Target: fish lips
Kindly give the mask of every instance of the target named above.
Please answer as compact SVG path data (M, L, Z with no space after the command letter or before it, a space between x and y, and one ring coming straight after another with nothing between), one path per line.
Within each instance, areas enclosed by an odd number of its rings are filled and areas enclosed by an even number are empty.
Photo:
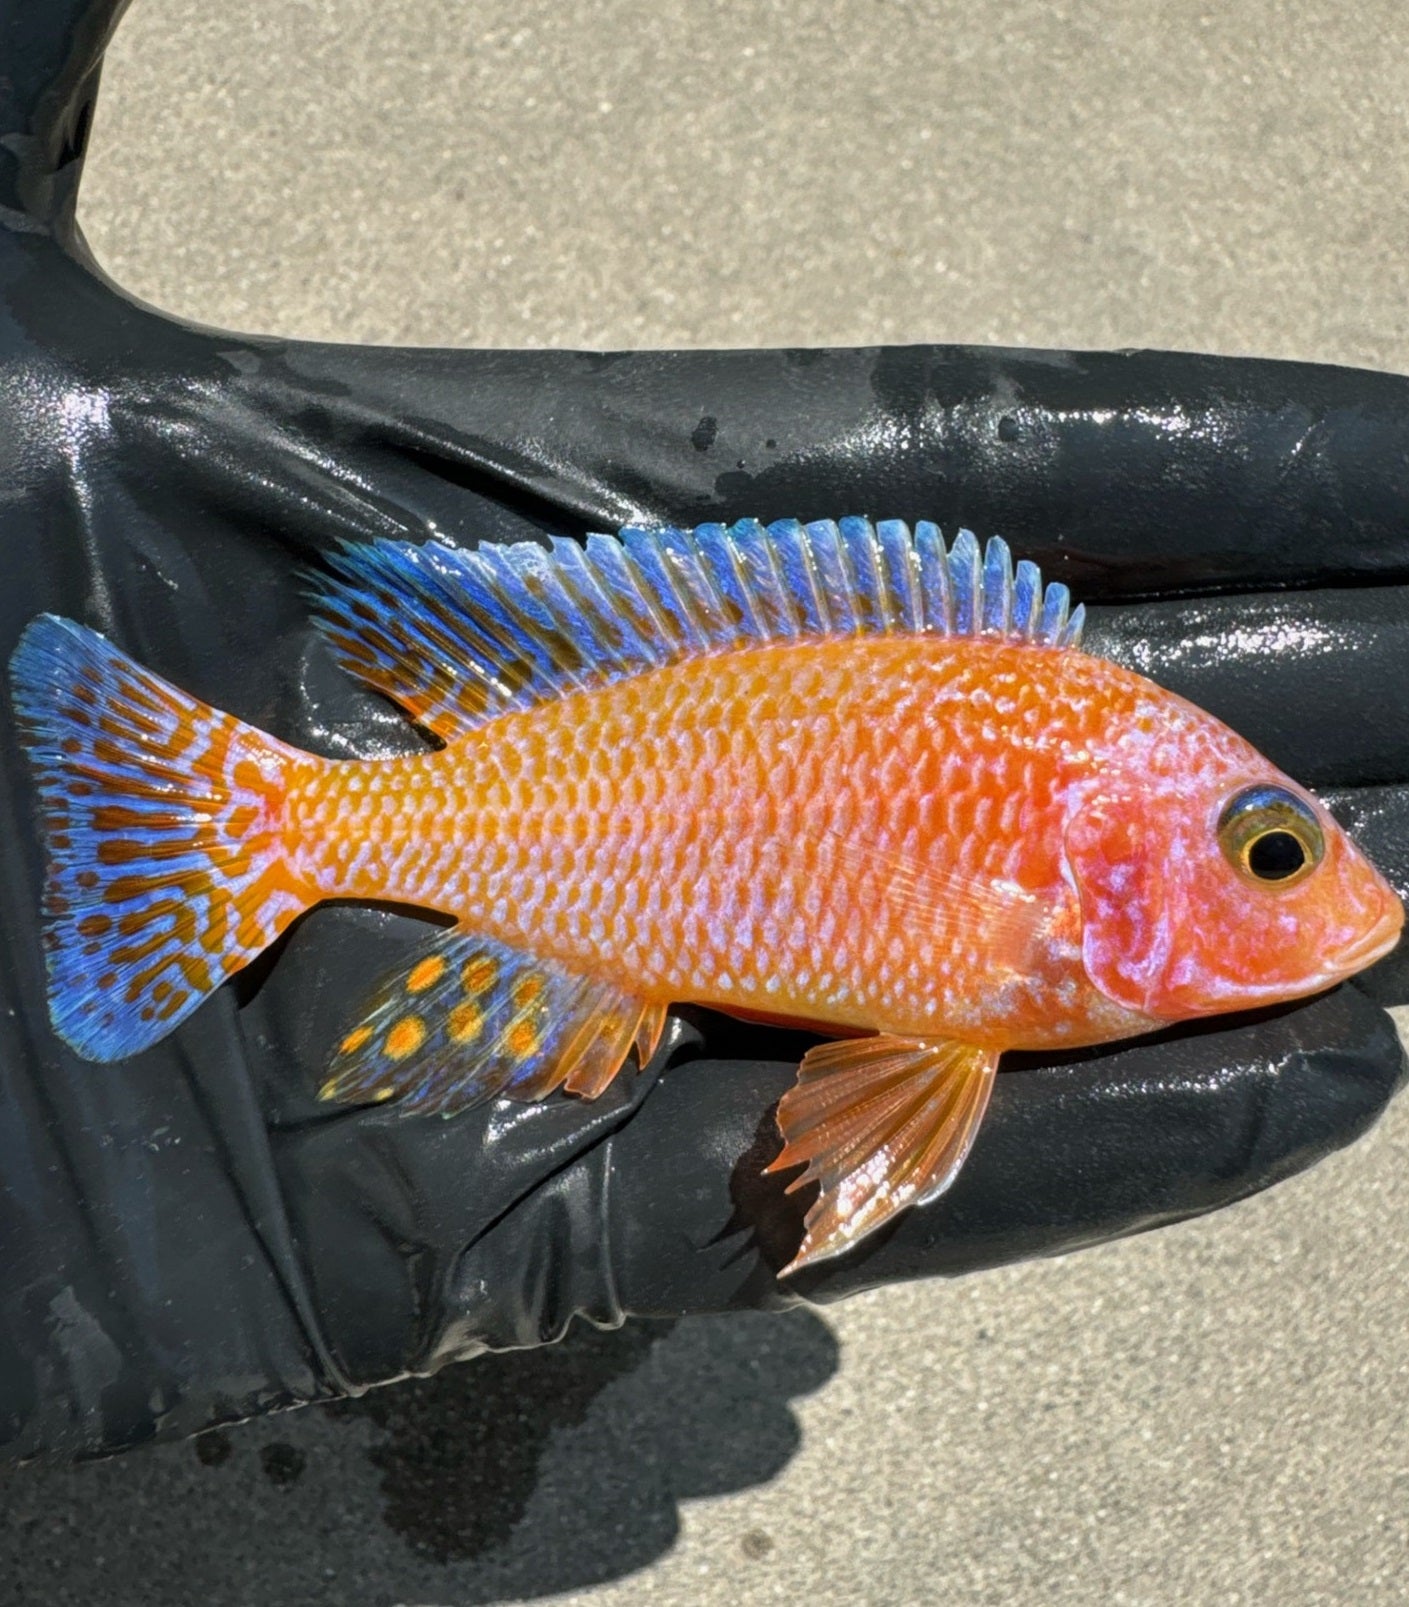
M1372 927L1330 957L1330 964L1322 974L1325 979L1317 986L1328 986L1354 975L1383 958L1396 948L1401 938L1405 917L1404 906L1398 896L1386 885L1383 911Z

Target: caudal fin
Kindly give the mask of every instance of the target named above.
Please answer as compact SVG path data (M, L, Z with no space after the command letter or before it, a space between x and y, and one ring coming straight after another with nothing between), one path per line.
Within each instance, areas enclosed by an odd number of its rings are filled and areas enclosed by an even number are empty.
M69 620L44 614L27 626L11 659L10 674L18 726L38 784L48 862L44 915L50 1013L56 1033L85 1058L109 1062L133 1054L170 1033L222 980L257 956L317 895L295 877L283 841L283 798L292 772L318 761L183 693L129 659L98 634Z

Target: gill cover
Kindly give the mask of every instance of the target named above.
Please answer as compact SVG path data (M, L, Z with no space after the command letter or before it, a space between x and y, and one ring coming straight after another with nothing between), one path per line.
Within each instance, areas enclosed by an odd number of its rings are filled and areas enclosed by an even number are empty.
M1128 795L1101 794L1085 803L1069 823L1066 834L1067 860L1075 881L1081 904L1083 965L1090 980L1107 997L1124 1007L1158 1019L1174 1019L1198 1012L1199 1006L1182 1005L1170 994L1167 975L1181 913L1178 887L1156 850L1155 831L1147 805Z

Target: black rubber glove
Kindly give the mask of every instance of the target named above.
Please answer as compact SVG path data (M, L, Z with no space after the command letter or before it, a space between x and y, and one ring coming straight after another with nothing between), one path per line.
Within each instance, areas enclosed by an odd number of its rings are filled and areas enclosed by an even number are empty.
M998 532L1094 608L1089 644L1189 694L1303 781L1324 791L1401 891L1409 887L1409 726L1397 708L1409 658L1409 382L1382 374L1158 354L1069 355L944 349L615 355L361 350L217 334L178 325L125 299L93 269L72 221L82 148L114 0L1 0L0 265L0 656L41 609L81 618L179 685L286 739L331 756L388 753L418 741L399 715L336 671L309 626L294 570L337 538L513 539L645 522L870 513ZM1127 1234L1228 1203L1293 1172L1363 1132L1401 1081L1402 1051L1380 1003L1409 999L1401 961L1298 1008L1222 1021L1051 1065L1011 1056L971 1162L951 1193L839 1261L777 1283L801 1231L801 1204L759 1173L778 1146L771 1116L804 1040L685 1008L647 1073L623 1076L601 1100L498 1106L448 1121L320 1107L313 1093L326 1053L383 969L422 938L413 917L349 905L318 910L164 1045L117 1067L78 1062L47 1025L37 911L42 872L29 780L5 716L0 854L0 1184L0 1423L9 1455L94 1453L361 1388L483 1349L550 1341L579 1312L597 1321L834 1297L884 1281L969 1270Z

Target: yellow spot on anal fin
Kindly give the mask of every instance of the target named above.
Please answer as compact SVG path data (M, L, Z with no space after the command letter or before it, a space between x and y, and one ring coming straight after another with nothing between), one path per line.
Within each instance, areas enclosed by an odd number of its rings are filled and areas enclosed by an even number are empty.
M375 1102L380 1103L388 1101L394 1096L395 1090L393 1086L389 1085L385 1085L376 1089L373 1093L372 1097Z
M388 1030L384 1047L389 1058L399 1061L403 1060L420 1048L427 1036L426 1024L419 1016L409 1015L398 1019Z
M339 1046L339 1053L346 1055L353 1054L367 1043L373 1035L373 1028L369 1025L363 1024L348 1033Z
M498 963L490 956L483 954L478 954L466 961L462 968L461 978L464 989L471 994L483 993L493 986L498 977L499 971Z
M526 1010L537 1004L543 996L545 987L542 977L529 973L522 976L514 983L511 993L513 1004L520 1010Z
M528 1058L540 1047L540 1035L534 1023L525 1019L518 1019L511 1024L504 1035L503 1043L509 1054L520 1060Z
M440 955L431 955L421 960L412 968L407 977L406 984L407 991L414 994L424 992L440 980L446 969L446 961Z
M448 1018L448 1032L452 1041L461 1045L471 1043L480 1035L484 1025L484 1011L474 1000L461 1003L452 1010Z

